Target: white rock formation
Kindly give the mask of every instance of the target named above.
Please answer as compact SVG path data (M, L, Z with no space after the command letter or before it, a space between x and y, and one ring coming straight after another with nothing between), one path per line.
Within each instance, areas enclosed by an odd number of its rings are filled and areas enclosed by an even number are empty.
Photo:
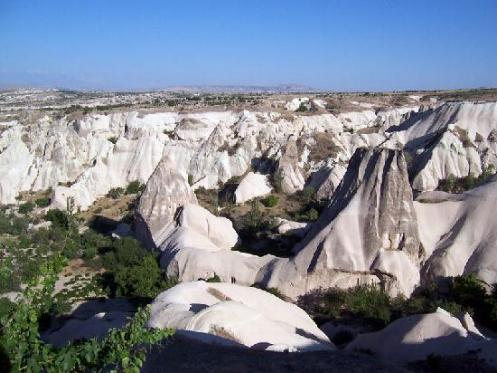
M267 175L259 174L260 173L249 172L241 181L235 191L235 202L238 204L244 203L252 199L265 196L271 193L272 188L271 187Z
M354 286L359 282L383 282L392 294L401 293L408 296L419 283L419 262L423 255L422 248L419 241L411 190L408 180L406 163L401 152L392 150L382 149L371 150L359 149L352 159L346 174L341 184L329 206L295 250L295 257L287 260L283 259L274 260L259 273L258 281L269 287L276 287L285 294L294 298L318 287L336 285L342 287Z
M175 215L178 209L188 203L196 203L197 200L185 177L177 171L175 163L170 158L166 156L161 161L150 178L140 198L139 204L135 216L135 228L137 236L149 247L158 247L165 240L175 227Z
M214 215L199 205L191 204L187 204L182 207L178 220L178 226L192 230L208 239L219 248L223 250L228 250L235 246L238 240L238 235L234 229L231 221L227 218L214 216Z
M277 174L280 179L281 187L282 191L289 194L295 193L295 192L304 188L305 182L304 171L300 165L300 155L296 137L292 135L285 146L283 154L279 161Z
M276 351L299 351L332 350L333 346L324 333L316 326L312 320L304 311L293 304L284 301L271 294L256 288L223 283L208 283L200 281L197 282L183 283L160 294L152 304L151 315L148 325L154 328L174 328L193 338L210 343L237 344L256 349Z
M238 241L238 236L231 223L227 218L217 217L198 205L187 204L183 208L179 208L173 229L159 247L161 254L160 261L161 267L165 268L167 275L183 281L191 281L210 278L217 275L222 281L247 285L253 284L260 268L270 261L273 257L268 255L261 257L230 250Z
M412 361L425 360L429 355L446 356L462 354L478 349L491 343L483 337L474 325L471 318L467 313L461 321L444 310L439 308L435 313L415 315L399 319L391 323L384 329L377 332L360 335L346 347L348 351L361 350L367 350L380 357L391 362L404 364Z
M422 195L417 198L426 202L414 202L419 225L420 239L428 254L431 254L424 264L422 272L423 279L427 281L440 277L460 275L474 273L481 279L489 284L497 283L497 228L494 217L497 200L497 177L492 177L491 181L481 186L457 196L442 194L435 195L431 194Z
M303 238L308 231L310 227L310 223L302 222L291 221L286 219L280 218L276 218L275 221L276 229L279 234L292 235Z
M291 111L295 111L299 109L302 104L307 105L310 101L308 97L302 97L300 98L294 98L285 105L285 109Z

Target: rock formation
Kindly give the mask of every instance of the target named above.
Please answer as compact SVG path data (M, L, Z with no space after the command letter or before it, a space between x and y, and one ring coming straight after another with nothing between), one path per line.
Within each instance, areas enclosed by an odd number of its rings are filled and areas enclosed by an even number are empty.
M196 196L188 184L187 180L182 174L178 172L174 164L170 158L166 156L162 160L157 167L150 178L142 195L141 195L135 218L135 228L137 236L149 247L158 247L165 240L175 227L175 215L179 207L189 203L197 203Z
M479 332L470 316L467 314L461 319L456 318L444 310L439 308L435 313L415 315L399 319L393 322L384 329L374 333L360 335L346 347L348 351L360 350L367 350L388 361L403 364L428 358L430 355L439 356L457 355L481 349L496 348L495 343L489 341Z
M293 304L284 301L262 290L255 288L223 283L208 283L200 281L180 284L160 294L152 304L149 326L155 328L174 328L192 338L199 339L208 343L215 343L241 345L255 349L292 352L296 351L333 350L333 345L304 311Z
M246 202L250 200L258 197L262 197L270 194L272 189L269 183L267 176L256 173L250 172L244 176L234 193L235 197L235 203L240 204Z
M336 285L344 287L353 286L358 282L382 282L393 294L398 292L409 295L419 282L419 264L424 255L418 236L411 190L408 180L407 167L401 151L382 149L365 150L360 148L351 160L349 167L329 206L296 249L295 257L288 260L274 260L260 274L258 279L268 287L277 287L290 297L295 297L315 288Z
M423 194L418 197L419 202L415 202L415 207L418 220L421 241L430 255L422 267L422 278L427 281L441 277L454 276L473 273L490 285L497 282L497 231L494 217L497 200L497 180L494 176L488 183L459 195L452 195L444 193L429 193Z

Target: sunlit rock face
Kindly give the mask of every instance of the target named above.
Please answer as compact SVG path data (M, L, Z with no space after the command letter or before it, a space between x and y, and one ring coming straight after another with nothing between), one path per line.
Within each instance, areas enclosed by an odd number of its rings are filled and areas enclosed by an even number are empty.
M294 304L286 302L260 289L231 284L198 281L178 285L158 295L152 304L149 326L155 328L175 328L178 332L207 343L243 346L261 350L295 352L300 351L333 350L334 346L306 313Z
M430 254L422 269L422 278L427 282L441 277L456 276L474 273L481 279L490 285L497 282L497 233L495 219L495 204L497 200L497 181L494 175L488 183L459 195L453 195L445 193L428 193L418 196L419 202L415 202L415 207L418 218L420 237L424 247L428 249Z
M188 280L218 276L224 281L248 285L258 282L278 289L293 297L322 286L348 287L365 282L381 283L392 293L410 294L418 284L438 278L474 272L489 284L497 281L491 204L495 181L456 197L438 195L412 202L412 195L436 189L440 181L449 177L477 176L497 165L497 103L456 102L376 108L370 103L355 102L355 110L332 114L325 112L326 102L309 99L310 112L295 111L302 102L296 99L291 109L276 111L227 111L141 113L132 111L57 117L41 116L32 121L14 120L0 124L0 203L15 204L20 192L52 189L51 208L84 210L115 187L125 187L135 179L146 185L135 212L134 234L148 246L161 251L161 265L169 275ZM228 180L238 180L234 193L235 202L242 203L273 193L276 183L285 193L297 193L308 187L316 191L316 199L329 203L319 220L303 229L288 228L304 238L297 245L291 258L260 257L233 251L238 238L230 222L219 218L197 205L195 189L220 189Z
M382 282L393 293L410 294L419 282L419 264L424 255L418 236L415 211L413 205L412 194L408 179L406 162L401 151L385 149L359 149L352 158L347 171L329 205L295 250L295 257L288 260L281 259L272 261L260 274L259 279L269 287L277 287L293 298L319 287L337 285L343 287L353 286L360 282Z
M157 247L164 241L173 230L175 226L175 215L178 209L188 203L197 203L197 199L186 178L182 174L178 172L172 160L166 156L162 160L157 167L148 181L145 189L140 198L136 214L136 219L135 228L137 236L150 247Z

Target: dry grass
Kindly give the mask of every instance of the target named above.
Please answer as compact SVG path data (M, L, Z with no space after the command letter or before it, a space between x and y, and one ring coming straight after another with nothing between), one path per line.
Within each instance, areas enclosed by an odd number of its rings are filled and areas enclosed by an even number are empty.
M206 291L220 301L228 301L233 300L230 298L220 291L214 288L210 287Z
M223 327L222 326L214 325L215 326L211 326L210 331L211 334L233 341L240 344L244 344L237 337Z
M313 136L315 143L312 147L311 145L310 154L310 160L315 162L330 158L335 158L341 149L334 141L334 135L329 133L318 133Z
M25 202L34 202L38 199L45 198L50 198L52 193L52 189L48 189L46 190L38 191L34 192L32 191L28 191L20 192L19 195L18 199Z
M87 222L91 221L96 216L100 216L109 219L117 221L121 220L124 216L133 210L135 205L136 195L124 195L117 199L113 199L109 197L102 197L96 200L90 208L85 211L76 213L76 217L81 220Z

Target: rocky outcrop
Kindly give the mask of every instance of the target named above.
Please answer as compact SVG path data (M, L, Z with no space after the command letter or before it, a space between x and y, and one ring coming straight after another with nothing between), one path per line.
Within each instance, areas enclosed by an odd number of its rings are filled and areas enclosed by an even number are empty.
M310 181L310 186L314 188L316 192L316 198L319 200L329 200L332 198L333 194L340 183L346 171L346 167L341 164L337 164L332 168L327 168L323 169L316 173Z
M419 282L419 264L424 255L417 232L416 217L413 205L411 189L408 181L407 168L402 152L388 149L359 149L351 160L349 167L329 206L295 250L295 257L288 260L275 260L261 272L258 279L268 287L276 287L291 297L295 297L315 288L336 285L343 287L353 286L360 282L382 282L391 293L402 293L408 296Z
M497 346L492 342L483 337L468 314L459 319L439 308L435 313L415 315L399 319L393 322L384 329L374 333L360 335L346 347L350 351L358 350L369 351L383 359L396 363L404 364L410 362L424 360L430 356L441 356L460 355L472 351L479 350L483 347L486 351L491 344L494 350Z
M99 300L94 301L92 300L78 304L72 313L53 325L42 333L41 338L46 342L58 347L62 347L70 343L83 339L95 338L100 339L106 336L110 329L118 329L124 326L132 317L137 309L130 302L123 298L117 299Z
M205 237L221 250L228 250L235 246L238 240L238 234L234 229L231 221L224 217L217 217L199 205L191 204L187 204L182 207L177 220L177 225L184 228L191 230Z
M305 236L309 229L310 229L311 223L291 221L286 219L280 218L276 218L275 221L276 230L279 234L296 236L301 238Z
M438 195L428 194L419 196L415 206L418 221L421 240L429 255L422 268L422 280L429 281L442 277L463 275L473 273L490 285L497 282L497 228L494 217L497 200L497 180L495 175L488 183L459 195L442 194Z
M486 167L497 165L497 152L491 135L496 126L497 120L497 103L454 102L442 104L413 114L397 126L392 126L388 130L399 143L404 144L412 157L410 173L414 189L420 191L434 190L441 179L446 179L451 175L457 177L462 177L470 175L479 176Z
M137 237L141 240L149 247L158 247L168 236L175 229L175 215L178 209L188 203L197 203L196 197L185 176L178 172L173 161L168 157L164 157L159 164L148 181L145 189L140 198L138 206L135 215L135 229Z
M154 328L175 328L177 332L208 343L240 345L255 349L274 351L297 351L332 350L333 346L305 312L293 304L284 301L271 294L257 288L221 283L208 283L200 281L178 285L160 294L152 303L151 316L148 325Z
M260 257L230 250L238 241L238 236L232 225L231 221L223 217L217 217L198 205L187 204L177 210L176 218L168 235L159 247L161 252L160 264L165 270L168 276L184 281L192 281L200 279L208 279L216 276L226 282L237 283L245 285L252 285L259 270L274 257L270 256Z
M271 193L272 188L271 187L267 175L263 175L258 173L250 172L244 176L240 183L237 187L234 193L235 203L239 204L244 203L252 199L265 196Z
M291 136L286 145L282 156L279 161L277 174L280 179L281 187L282 191L286 193L291 194L303 189L305 182L304 172L300 165L300 153L297 144L297 140L295 136Z

